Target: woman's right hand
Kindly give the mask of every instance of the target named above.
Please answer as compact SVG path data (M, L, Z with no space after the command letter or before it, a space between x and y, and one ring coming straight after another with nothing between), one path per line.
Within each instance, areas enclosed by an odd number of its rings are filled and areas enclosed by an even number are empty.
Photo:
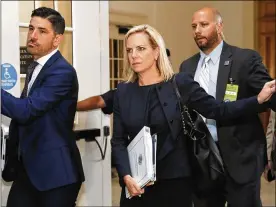
M141 189L137 183L130 175L126 175L125 177L124 175L124 183L125 183L128 190L131 196L131 197L138 196L144 193L144 189Z

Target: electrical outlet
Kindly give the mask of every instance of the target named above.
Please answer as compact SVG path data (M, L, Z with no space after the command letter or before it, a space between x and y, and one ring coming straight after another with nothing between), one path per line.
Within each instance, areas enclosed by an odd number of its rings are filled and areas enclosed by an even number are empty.
M104 126L103 129L104 133L103 131L104 136L109 136L110 134L110 130L109 126Z

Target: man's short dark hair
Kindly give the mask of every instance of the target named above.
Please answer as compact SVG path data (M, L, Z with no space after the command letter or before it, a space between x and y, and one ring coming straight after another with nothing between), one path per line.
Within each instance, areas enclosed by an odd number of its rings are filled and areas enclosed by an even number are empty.
M171 55L170 50L168 49L166 49L166 53L169 58Z
M31 15L31 17L40 17L46 19L51 22L53 28L55 32L55 33L60 34L64 34L65 28L65 21L63 17L62 17L60 13L53 9L45 7L41 7L34 10L33 11Z

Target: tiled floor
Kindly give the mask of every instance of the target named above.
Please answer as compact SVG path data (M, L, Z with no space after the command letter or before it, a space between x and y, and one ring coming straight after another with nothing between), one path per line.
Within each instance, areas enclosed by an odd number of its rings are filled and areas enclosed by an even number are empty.
M261 195L263 206L264 207L275 207L276 205L276 201L275 203L276 197L276 190L275 192L276 185L275 181L270 183L269 183L262 178L261 187ZM112 205L115 206L119 206L119 202L120 198L121 189L118 182L118 177L116 177L112 179ZM116 173L114 169L112 171Z
M275 207L276 205L276 193L275 188L276 190L276 182L274 181L270 183L269 183L263 178L262 177L261 188L261 196L263 204L263 207Z

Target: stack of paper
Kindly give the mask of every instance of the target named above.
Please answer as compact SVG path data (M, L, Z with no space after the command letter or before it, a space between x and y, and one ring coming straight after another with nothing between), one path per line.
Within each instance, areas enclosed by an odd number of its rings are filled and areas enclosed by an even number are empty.
M156 180L156 152L157 136L156 134L152 136L151 136L149 127L144 126L141 130L131 142L128 146L127 148L128 152L131 171L131 175L135 180L141 188L142 188L148 184L148 183L153 182ZM130 199L130 195L126 187L125 192L126 190L126 197Z

